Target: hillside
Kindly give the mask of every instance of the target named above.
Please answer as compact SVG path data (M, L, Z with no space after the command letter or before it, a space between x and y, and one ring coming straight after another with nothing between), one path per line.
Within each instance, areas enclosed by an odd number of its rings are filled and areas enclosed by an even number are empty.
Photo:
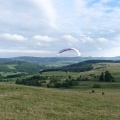
M0 58L0 62L15 61L23 61L35 63L42 64L49 64L47 65L54 64L52 65L56 64L60 64L62 63L63 65L66 64L68 65L69 64L75 63L83 61L92 60L120 60L120 56L112 57L34 57L30 56L32 57L28 56L20 56L22 57L8 58Z
M118 90L104 90L105 94L106 95L101 94L103 90L96 90L96 93L92 93L90 89L78 91L70 90L63 90L51 89L41 88L29 87L13 85L4 84L0 84L0 113L0 118L1 120L6 119L28 120L57 120L96 120L94 119L101 120L111 119L114 120L118 120L120 116L119 114L120 108L120 91Z
M113 120L118 120L120 117L119 113L120 109L120 72L120 63L111 61L87 61L85 62L69 65L69 67L73 67L89 64L92 66L92 69L88 71L78 72L68 72L58 71L44 72L41 74L36 74L25 77L18 77L17 79L19 83L22 79L27 86L14 84L14 82L6 83L0 82L0 120L6 119L10 120L14 119L21 120L49 120L92 120L104 120L108 119ZM100 74L106 70L109 71L116 81L113 82L100 82L99 79ZM73 86L62 86L61 89L59 85L63 83L72 83ZM9 64L8 67L14 70L15 64ZM93 85L100 85L100 88L94 88ZM33 87L30 83L35 83L33 84L38 87ZM58 85L53 88L53 84ZM77 82L79 84L73 84ZM51 84L52 86L46 86Z
M75 72L80 72L89 71L93 69L93 68L92 64L101 63L120 63L120 61L119 60L113 61L115 60L86 60L88 61L84 61L72 64L60 67L55 68L51 68L47 69L47 68L42 70L41 72L54 71L60 71Z
M40 69L43 69L41 65L40 67L38 64L28 62L20 61L7 61L3 62L0 62L0 82L16 81L16 79L24 78L26 76L35 74L39 73Z
M120 64L117 60L116 62L110 61L100 61L102 60L97 61L93 60L95 61L87 61L75 64L70 65L66 67L65 67L65 69L51 69L47 69L41 72L39 73L41 74L34 75L30 77L20 79L16 81L16 84L21 84L31 86L35 86L53 88L76 88L77 85L77 88L81 88L81 83L90 88L92 88L94 84L99 84L101 88L105 87L104 81L105 82L109 81L111 85L109 88L112 87L113 89L116 85L116 88L119 88L120 86ZM112 76L107 79L107 78L103 80L103 83L99 81L100 77L100 76L103 72L105 74L106 72L109 73L109 76ZM93 69L87 69L91 67ZM88 84L89 82L90 86ZM75 71L76 70L78 71Z

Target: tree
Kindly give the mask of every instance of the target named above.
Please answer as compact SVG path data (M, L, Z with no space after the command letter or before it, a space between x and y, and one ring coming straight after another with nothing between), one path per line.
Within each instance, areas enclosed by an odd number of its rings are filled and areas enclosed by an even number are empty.
M68 78L70 81L72 77L69 75Z
M104 77L104 73L102 72L99 78L99 81L104 81L105 80Z
M109 71L104 71L106 72L102 72L99 78L99 81L112 82L114 81L114 79L112 75L111 75Z
M104 77L105 75L105 81L108 82L112 82L113 80L113 78L109 71L106 71Z
M101 88L101 84L95 84L94 83L93 88Z

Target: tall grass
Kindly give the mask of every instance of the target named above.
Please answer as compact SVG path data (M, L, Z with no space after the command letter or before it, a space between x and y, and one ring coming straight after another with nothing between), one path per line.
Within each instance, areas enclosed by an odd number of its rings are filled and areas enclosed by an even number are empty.
M98 81L80 81L79 86L74 87L71 89L54 89L46 88L34 87L22 86L13 84L9 84L1 83L0 86L0 120L119 120L120 118L120 113L119 115L120 109L120 73L119 75L120 69L120 64L107 63L103 64L94 64L94 68L92 71L77 73L72 72L68 73L62 72L46 72L39 75L48 76L62 76L60 75L66 76L79 77L80 75L87 76L88 76L93 73L96 75L100 75L102 71L108 70L113 76L117 82L110 83L104 82L99 82L100 85L101 83L101 88L95 89L92 88L93 84L98 83Z
M119 114L120 108L120 91L119 89L115 90L110 90L105 89L104 91L105 95L102 95L102 89L95 89L95 93L92 93L90 89L83 90L57 89L50 89L44 88L30 87L14 85L4 84L0 84L0 120L119 120L120 116Z

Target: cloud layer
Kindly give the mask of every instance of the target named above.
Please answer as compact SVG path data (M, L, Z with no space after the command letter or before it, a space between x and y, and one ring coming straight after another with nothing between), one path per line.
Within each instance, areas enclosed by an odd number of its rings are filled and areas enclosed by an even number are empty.
M120 56L119 50L120 44L120 27L119 29L120 23L120 1L110 0L68 0L22 0L18 1L14 0L7 0L1 1L0 8L0 27L1 25L0 32L0 44L1 48L0 51L1 57L10 57L26 55L26 56L30 55L42 57L49 57L50 56L57 57L57 52L61 49L71 47L75 48L81 51L82 56Z

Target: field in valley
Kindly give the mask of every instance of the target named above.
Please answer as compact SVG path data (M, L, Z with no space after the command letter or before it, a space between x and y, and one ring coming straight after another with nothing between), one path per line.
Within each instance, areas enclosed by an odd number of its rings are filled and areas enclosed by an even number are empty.
M109 70L115 79L116 82L99 82L94 80L84 81L80 81L78 86L75 86L71 88L66 89L64 88L58 88L60 89L55 88L35 87L30 86L18 85L14 84L14 82L10 83L0 83L0 120L119 120L120 118L120 113L119 115L120 109L120 64L118 63L114 63L116 64L110 63L105 64L101 63L103 64L94 64L94 69L90 71L86 72L76 73L74 72L70 72L66 74L65 72L47 72L40 74L43 76L53 76L64 75L68 76L70 75L75 78L81 75L87 76L87 77L91 74L100 75L102 71L104 71ZM97 83L101 84L101 88L93 88L94 83L95 84Z

